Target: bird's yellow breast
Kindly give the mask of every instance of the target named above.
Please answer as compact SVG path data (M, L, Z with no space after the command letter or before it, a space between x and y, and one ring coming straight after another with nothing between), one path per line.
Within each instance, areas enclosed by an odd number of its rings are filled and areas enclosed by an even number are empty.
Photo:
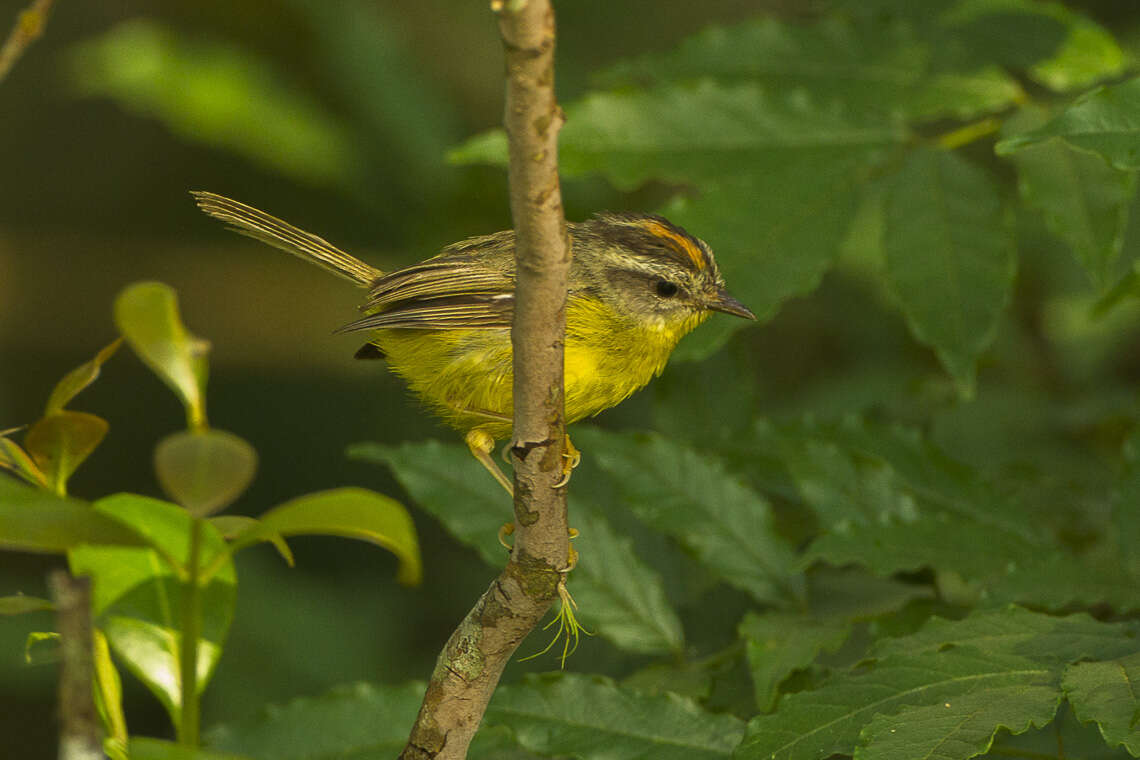
M478 427L497 439L510 435L513 400L512 354L509 329L433 330L392 329L375 331L373 339L386 355L389 367L406 381L411 389L451 426L464 432ZM568 301L564 366L565 411L568 424L614 406L645 385L662 370L678 340L705 318L699 313L679 324L643 323L621 318L599 300L579 295Z

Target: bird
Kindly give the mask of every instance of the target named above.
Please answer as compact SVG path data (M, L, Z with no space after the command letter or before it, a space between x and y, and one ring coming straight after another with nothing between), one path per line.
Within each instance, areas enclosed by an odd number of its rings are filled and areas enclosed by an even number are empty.
M442 421L461 432L473 455L507 491L513 493L512 485L491 457L496 441L511 435L513 396L511 328L515 295L515 232L508 230L461 240L420 263L389 272L381 271L323 239L249 205L212 192L191 191L200 209L232 230L295 255L367 291L361 317L341 327L337 333L364 333L367 341L355 354L358 359L382 359ZM755 321L755 314L729 293L709 245L666 219L655 214L602 212L566 227L571 255L567 294L564 357L565 420L568 425L615 406L660 375L679 340L716 312ZM566 438L569 463L559 484L564 484L580 456Z

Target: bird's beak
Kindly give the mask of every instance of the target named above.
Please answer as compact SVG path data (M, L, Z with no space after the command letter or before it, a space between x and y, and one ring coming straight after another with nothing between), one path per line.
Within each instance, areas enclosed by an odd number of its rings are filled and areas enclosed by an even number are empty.
M706 308L716 311L752 320L758 319L753 312L733 297L723 290L718 290L715 295L706 302Z

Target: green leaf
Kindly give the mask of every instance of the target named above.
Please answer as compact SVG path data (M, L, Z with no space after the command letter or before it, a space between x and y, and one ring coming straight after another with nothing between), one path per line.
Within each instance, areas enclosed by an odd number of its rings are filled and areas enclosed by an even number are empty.
M120 292L115 301L114 312L116 325L134 351L179 397L186 409L188 425L192 430L206 426L205 395L208 343L190 334L179 319L176 293L169 286L155 282L142 282L130 286Z
M666 599L661 576L641 561L629 539L618 535L596 509L586 508L571 495L571 512L574 524L580 535L574 541L580 560L570 578L570 588L579 606L582 619L590 629L625 651L641 654L681 653L684 646L684 636L680 620Z
M932 346L966 398L973 395L977 359L993 340L999 318L1011 296L1015 265L1012 232L992 178L954 154L922 148L911 153L902 168L890 179L886 196L884 242L888 277L912 332L922 342Z
M1106 662L1084 662L1071 665L1064 673L1062 685L1076 715L1082 722L1095 721L1109 747L1123 746L1135 757L1140 757L1140 650L1130 655Z
M1117 77L1124 73L1128 65L1126 55L1111 34L1098 24L1057 2L1033 3L1036 8L1067 24L1067 36L1059 51L1049 59L1035 64L1030 70L1031 78L1057 91L1067 92L1086 88L1100 81Z
M679 650L683 637L679 621L665 599L660 577L634 554L627 539L619 537L608 524L580 502L571 489L570 520L582 533L575 541L580 556L579 565L569 579L586 625L619 647L639 653L672 652ZM419 505L441 521L456 538L476 549L488 564L501 567L507 555L495 539L499 529L511 516L510 506L502 492L465 448L432 440L417 444L406 443L394 448L362 443L349 448L350 457L389 464L402 485Z
M772 712L780 695L779 687L793 672L807 667L823 652L835 652L847 639L851 631L851 624L843 621L826 621L788 613L774 612L761 615L749 612L739 625L739 635L745 642L747 660L755 689L757 706L761 712Z
M1000 608L973 612L968 618L955 621L934 617L919 631L903 637L881 640L871 651L873 657L886 658L904 655L932 654L951 647L970 647L982 650L1017 655L1051 666L1058 666L1085 659L1112 659L1137 650L1140 646L1140 627L1133 623L1108 623L1099 621L1083 613L1059 617L1032 611L1013 605Z
M194 516L205 517L224 509L238 499L252 481L257 467L257 454L253 447L243 439L231 433L215 429L185 431L173 434L160 441L155 450L155 469L160 485L170 498L184 507Z
M78 467L101 443L110 427L105 420L93 414L68 410L63 410L41 418L29 429L24 439L25 448L57 493L66 493L66 482Z
M237 549L261 540L269 540L275 535L284 537L296 535L332 535L368 541L391 551L399 560L398 581L406 585L417 585L422 579L421 559L414 525L406 509L399 503L383 495L362 488L341 488L301 496L272 509L260 516L257 522L235 538L233 548Z
M832 679L816 690L785 695L774 714L757 716L749 722L746 735L734 757L738 760L814 760L834 754L853 754L861 732L877 714L889 715L903 709L942 704L969 694L993 689L1051 687L1057 679L1055 671L1026 658L963 647L938 652L884 659Z
M357 175L353 142L346 128L330 116L324 106L297 92L264 62L240 47L209 41L187 39L154 22L138 19L120 24L102 36L78 47L71 56L71 78L81 94L111 98L130 111L159 120L183 139L226 149L287 176L322 185L343 182Z
M766 603L786 604L803 598L804 588L802 576L793 571L794 557L790 548L774 530L768 503L725 470L719 462L661 437L610 433L582 426L575 433L581 448L595 458L599 466L607 473L622 501L645 523L675 538L722 580L751 594L757 600Z
M28 486L6 477L0 477L0 548L15 551L61 553L81 544L108 544L134 546L140 545L144 542L134 531L96 511L89 504L73 499L57 496L44 490Z
M49 488L47 477L36 465L32 458L16 443L4 436L11 431L3 431L0 435L0 468L6 469L14 473L27 482L42 488Z
M177 725L181 710L179 655L185 581L189 564L191 516L176 505L132 494L119 494L97 501L94 509L137 531L154 549L82 546L68 553L73 574L93 576L93 612L115 653L163 704ZM201 615L198 654L198 690L204 690L216 665L232 619L236 592L236 575L223 538L207 522L201 526L200 569L222 556L220 568L199 591Z
M1018 686L988 689L950 698L940 704L904 708L894 715L878 715L861 731L861 744L854 751L855 760L892 760L903 757L933 760L962 760L984 754L989 750L998 732L1003 729L1014 735L1023 733L1034 727L1040 728L1052 721L1061 700L1060 690L1052 686Z
M752 80L777 93L809 92L823 102L837 101L856 111L874 111L910 119L931 119L945 115L963 119L1005 107L1025 97L1015 80L985 59L964 71L940 70L934 65L930 41L919 39L906 24L856 23L851 19L832 16L813 24L792 23L765 16L732 26L712 26L683 41L674 51L644 56L619 65L602 75L601 81L609 86L708 77L724 81Z
M252 534L259 521L252 517L237 515L211 517L209 521L226 539L231 541L247 531ZM286 563L291 567L295 564L292 552L285 540L279 533L270 533L259 538L258 540L272 543ZM231 551L236 550L235 546L231 547Z
M719 715L704 711L694 702L674 695L648 696L624 689L605 678L565 674L549 677L531 677L521 685L505 685L498 688L486 713L485 724L509 726L523 747L543 755L572 755L583 760L600 760L613 757L698 760L730 757L742 733L742 721L730 715Z
M89 361L72 370L57 383L50 396L45 409L45 417L60 412L79 393L94 382L99 376L103 364L110 359L121 343L121 339L117 339L102 349Z
M58 662L60 658L60 634L55 632L30 632L26 638L24 650L25 663L31 665L48 664Z
M93 631L93 656L96 704L103 725L106 738L125 748L128 739L128 731L122 703L122 686L119 674L111 658L109 643L105 633L96 627Z
M249 760L249 756L211 751L207 749L187 747L170 741L146 737L132 737L129 742L129 756L131 760Z
M303 698L262 711L258 716L214 726L204 734L204 744L212 750L239 753L260 760L306 760L335 757L342 760L358 760L396 756L406 745L410 728L420 707L425 687L421 682L394 686L360 683L339 687L319 697Z
M1140 170L1140 78L1134 78L1120 84L1098 88L1079 99L1072 105L1041 127L1001 140L996 147L998 155L1007 155L1053 138L1060 138L1077 149L1097 154L1115 168L1127 171Z
M17 594L16 595L0 597L0 615L18 615L33 612L54 610L54 604L49 600Z
M1042 212L1049 230L1068 244L1098 290L1102 291L1115 281L1115 265L1121 253L1131 205L1136 193L1136 174L1112 168L1099 158L1073 149L1057 140L1026 147L1010 156L1018 171L1018 189L1026 205ZM1024 110L1006 122L1005 129L1011 134L1031 128L1045 120L1043 115Z

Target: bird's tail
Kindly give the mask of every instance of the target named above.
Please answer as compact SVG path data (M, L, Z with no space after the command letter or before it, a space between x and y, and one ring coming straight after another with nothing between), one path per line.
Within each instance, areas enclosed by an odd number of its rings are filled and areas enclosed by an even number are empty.
M361 287L368 287L381 275L381 271L345 252L320 237L304 231L255 208L215 193L200 191L192 191L198 206L205 213L226 223L230 229L278 248L319 266L333 274L348 280Z

